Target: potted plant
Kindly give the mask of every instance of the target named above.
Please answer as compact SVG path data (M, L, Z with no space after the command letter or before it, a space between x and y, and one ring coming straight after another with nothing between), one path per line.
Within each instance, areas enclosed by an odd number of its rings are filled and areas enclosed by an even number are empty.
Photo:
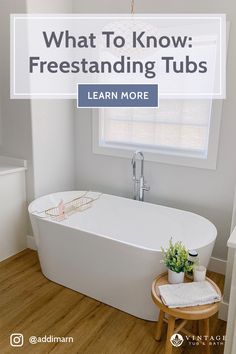
M183 242L179 241L173 244L172 237L169 242L169 246L166 250L165 248L161 247L163 258L162 262L165 264L168 269L168 279L169 283L182 283L184 280L184 276L185 272L187 272L191 271L192 267L192 265L189 265L188 260L188 252L186 248L182 243Z

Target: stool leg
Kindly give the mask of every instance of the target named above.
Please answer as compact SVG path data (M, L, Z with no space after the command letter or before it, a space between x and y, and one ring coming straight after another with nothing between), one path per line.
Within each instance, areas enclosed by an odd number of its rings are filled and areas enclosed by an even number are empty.
M159 316L157 324L156 331L155 339L158 341L162 338L161 337L163 325L164 314L166 314L161 310L160 309Z
M192 323L192 331L194 335L198 335L198 321L197 320L193 320Z
M175 324L175 318L173 316L169 316L168 322L168 326L166 342L165 350L165 354L170 354L172 353L172 349L173 347L171 342L170 341L171 336L174 334Z
M209 318L205 319L203 321L203 335L207 336L208 339L209 337ZM205 343L205 352L206 354L210 354L210 351L209 340L206 340Z

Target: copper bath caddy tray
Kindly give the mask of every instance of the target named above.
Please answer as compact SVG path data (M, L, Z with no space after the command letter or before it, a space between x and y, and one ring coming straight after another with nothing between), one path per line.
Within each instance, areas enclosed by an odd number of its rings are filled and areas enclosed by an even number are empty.
M91 207L93 202L98 199L99 199L102 194L99 194L96 198L87 196L88 192L86 192L86 193L70 201L66 202L62 200L60 201L58 205L37 213L38 215L43 213L45 215L43 215L39 217L45 218L49 217L53 220L57 221L61 221L65 219L71 215L77 212L81 212L86 210Z

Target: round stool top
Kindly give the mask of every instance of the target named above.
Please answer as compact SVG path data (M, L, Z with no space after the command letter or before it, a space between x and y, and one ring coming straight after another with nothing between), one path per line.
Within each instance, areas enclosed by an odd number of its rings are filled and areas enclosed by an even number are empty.
M153 281L152 286L152 298L155 304L164 312L174 317L177 317L182 319L193 320L198 320L208 318L212 316L219 311L220 302L204 305L193 306L177 308L170 308L163 303L161 299L159 291L158 286L168 284L168 273L162 273ZM219 295L221 296L221 292L218 286L210 279L206 276L206 280L212 284ZM191 280L185 277L185 282L191 282Z

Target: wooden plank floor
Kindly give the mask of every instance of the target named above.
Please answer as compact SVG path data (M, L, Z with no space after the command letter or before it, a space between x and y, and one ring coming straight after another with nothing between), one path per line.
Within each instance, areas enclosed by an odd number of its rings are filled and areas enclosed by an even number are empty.
M138 319L83 295L52 282L45 278L41 273L37 253L31 250L26 250L0 263L0 354L17 352L22 353L42 354L47 353L72 354L76 353L83 354L141 354L164 353L165 335L161 342L156 342L153 338L155 323ZM44 335L63 336L69 336L74 338L74 343L47 343L29 344L28 340L30 336L46 336ZM224 335L226 323L214 317L211 321L210 330L212 335ZM22 348L11 348L9 344L10 333L23 333L25 341ZM200 346L192 348L187 343L179 348L174 348L173 353L198 354L202 353ZM208 274L223 290L224 277L215 273ZM213 348L212 353L223 353L223 346Z

